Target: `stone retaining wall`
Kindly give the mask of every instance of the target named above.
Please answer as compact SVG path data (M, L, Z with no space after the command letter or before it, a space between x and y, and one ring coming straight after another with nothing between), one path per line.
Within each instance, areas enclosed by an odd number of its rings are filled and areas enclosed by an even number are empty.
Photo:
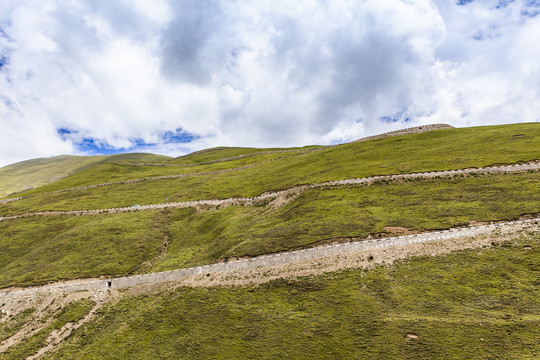
M12 296L32 296L40 292L54 290L65 292L84 291L82 290L97 291L111 289L120 289L127 288L142 284L167 282L182 279L192 275L231 272L238 270L284 265L303 261L317 259L338 254L350 253L395 246L401 246L432 241L441 241L450 239L470 237L489 234L498 231L502 233L508 233L527 228L540 229L540 218L532 219L446 230L410 235L377 239L372 239L317 247L281 253L222 263L169 271L99 280L84 281L61 285L51 285L26 289L0 292L0 298Z

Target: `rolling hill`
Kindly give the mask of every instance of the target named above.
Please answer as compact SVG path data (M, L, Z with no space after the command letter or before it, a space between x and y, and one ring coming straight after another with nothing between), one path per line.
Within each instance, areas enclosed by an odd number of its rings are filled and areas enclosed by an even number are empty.
M103 156L76 156L66 155L49 158L45 158L29 160L13 164L0 168L0 197L4 197L13 194L29 189L36 188L56 181L60 179L101 163L113 161L151 161L156 162L169 160L168 157L159 155L139 153L126 154Z
M359 253L363 262L337 257L312 261L296 268L256 268L252 273L204 274L179 282L140 286L129 289L105 289L65 292L55 284L151 273L223 263L327 245L486 224L540 218L540 123L453 129L444 128L418 133L394 134L341 145L282 149L212 148L174 159L148 154L129 154L106 157L39 159L0 168L0 183L5 191L0 203L0 298L0 359L19 359L37 354L46 358L143 358L383 358L533 358L540 355L540 227L534 221L524 230L422 244L403 246L395 255L392 249ZM21 183L23 176L33 188L13 194L8 181ZM46 295L32 296L29 286L38 287Z

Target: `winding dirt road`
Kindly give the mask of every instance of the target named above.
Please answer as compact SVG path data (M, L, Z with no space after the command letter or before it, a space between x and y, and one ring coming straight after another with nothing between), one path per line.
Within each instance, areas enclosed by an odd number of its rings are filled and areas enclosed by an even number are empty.
M289 201L303 192L308 189L337 187L342 186L362 186L380 182L409 180L414 179L451 178L464 175L481 174L512 173L540 170L540 161L536 160L531 162L509 165L478 168L471 168L456 170L439 171L377 176L362 178L349 179L325 182L315 184L295 186L285 190L271 192L267 192L255 197L199 200L193 201L164 203L136 206L89 210L85 209L79 210L55 211L40 211L17 214L0 217L0 221L9 220L33 216L92 215L153 210L171 208L182 208L199 206L203 205L210 206L222 206L239 205L248 206L269 200L281 198L283 202ZM91 185L91 186L78 188L83 189L91 187L96 187L100 185ZM140 179L138 180L128 180L128 182L144 181ZM14 199L8 199L6 200L17 201Z

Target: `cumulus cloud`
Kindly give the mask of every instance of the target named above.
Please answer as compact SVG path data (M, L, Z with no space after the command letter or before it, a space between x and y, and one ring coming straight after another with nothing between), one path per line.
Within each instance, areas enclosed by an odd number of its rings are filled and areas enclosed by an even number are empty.
M384 131L441 121L457 126L540 121L540 69L539 65L540 5L537 1L469 0L308 1L212 0L83 0L3 1L0 19L0 166L27 158L72 153L95 153L142 150L175 155L206 147L222 145L255 146L284 146L342 142Z

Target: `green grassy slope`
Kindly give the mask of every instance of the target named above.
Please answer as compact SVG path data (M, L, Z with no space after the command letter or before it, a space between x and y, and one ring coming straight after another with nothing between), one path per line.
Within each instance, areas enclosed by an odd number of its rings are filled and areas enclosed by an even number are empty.
M187 358L395 359L540 358L540 233L509 243L442 256L413 258L391 266L365 271L348 271L289 281L275 281L259 286L174 289L129 296L122 292L117 299L99 310L97 318L79 329L46 358L122 359ZM540 214L540 172L518 173L376 183L369 186L347 186L307 190L280 207L262 203L255 206L203 207L87 216L32 217L0 221L0 288L45 284L56 280L145 273L207 264L233 257L244 257L289 250L353 238L390 235L388 227L403 227L417 231L442 229L478 221L514 220L527 214ZM269 150L249 148L215 148L174 159L150 155L130 154L91 159L50 159L50 169L32 162L0 173L0 179L32 172L54 176L76 172L47 185L23 193L34 194L84 185L138 178L229 169L249 165L253 167L226 173L124 184L44 195L0 205L0 215L45 210L94 209L166 202L256 195L297 185L366 176L479 167L540 159L540 123L441 130L323 148L317 151L262 154L233 159L228 158ZM94 303L82 301L44 315L52 321L40 332L0 355L0 360L25 358L44 345L48 335L68 322L82 318ZM14 333L32 318L34 309L0 321L0 342ZM149 166L111 163L115 161L190 163L197 166Z
M411 181L352 188L310 190L277 210L271 206L237 207L201 211L186 209L78 217L64 216L43 218L37 217L0 222L0 287L39 284L60 279L138 273L207 264L228 257L251 256L303 247L342 237L362 237L383 232L386 226L401 226L417 230L446 228L466 224L471 220L485 221L515 219L522 215L540 212L538 172L529 173ZM266 163L280 154L267 154L207 165L180 167L159 167L103 163L39 189L34 192L120 179L169 174L173 171L222 169L262 161L261 165L234 172L177 179L149 181L41 196L0 205L0 214L17 214L33 210L99 209L132 205L235 196L251 196L299 184L373 175L426 170L441 170L540 159L540 124L518 124L502 126L444 130L342 145L310 153L289 154L285 157ZM122 158L140 156L129 154Z
M75 193L46 196L22 200L16 204L0 205L0 214L41 209L91 209L109 208L113 202L119 206L129 206L134 203L143 204L162 203L167 198L171 201L179 201L230 197L235 196L255 196L267 191L284 189L295 185L366 176L487 166L497 164L505 164L540 159L540 124L519 124L515 125L442 130L419 134L394 137L358 143L347 144L315 152L301 154L250 168L219 175L207 175L182 179L166 179L127 185L117 185L81 191ZM44 190L40 188L27 193L38 193ZM63 187L71 183L66 178ZM51 185L47 190L57 189Z
M159 155L140 153L135 153L131 154L123 154L107 156L74 156L66 155L49 158L34 159L17 163L0 168L0 198L19 192L29 188L34 188L42 186L83 170L97 164L107 161L150 161L154 162L163 161L170 159L169 157Z
M188 210L178 211L170 227L171 238L180 241L172 241L167 256L156 268L160 270L211 263L223 258L251 256L282 251L315 244L335 238L362 237L385 232L384 227L402 226L414 230L434 230L469 224L470 220L482 221L515 219L524 214L540 213L540 187L537 173L513 176L485 178L471 178L440 183L433 181L421 181L402 184L378 185L367 188L349 188L319 191L311 190L303 194L296 200L277 210L271 210L264 208L232 207L201 213ZM495 189L488 186L491 182L498 182Z
M170 163L187 164L196 164L200 163L224 160L237 157L255 155L259 153L270 152L276 152L294 150L300 152L311 149L318 148L318 146L305 146L307 147L279 148L257 148L235 147L217 147L194 152L190 154L173 159L169 161Z
M162 214L154 212L132 214L117 214L108 216L88 217L63 217L36 219L21 219L14 222L0 222L2 236L0 241L1 287L13 285L33 285L55 280L97 276L105 274L119 274L133 272L146 261L158 255L165 240L167 224Z
M188 166L164 166L140 165L129 163L113 163L109 162L96 165L53 183L31 190L16 195L22 196L35 194L86 185L91 185L101 183L150 177L186 174L199 173L224 170L259 164L271 161L276 161L282 158L297 156L297 153L273 153L269 154L263 154L222 162L204 165Z
M267 206L244 207L233 206L220 209L210 208L205 211L197 211L193 208L90 216L64 216L41 218L26 218L0 222L0 287L15 285L33 285L55 280L168 270L212 263L224 258L250 256L287 250L315 244L329 239L347 237L361 237L384 232L386 226L402 226L415 230L433 230L468 224L470 220L482 221L515 219L524 214L540 213L540 185L537 172L462 178L450 180L418 180L401 183L377 184L367 187L351 187L307 191L294 200L277 209ZM162 254L163 241L167 241L167 251Z
M388 268L380 267L367 271L348 271L289 281L275 281L255 287L181 288L134 296L124 296L119 302L106 306L99 317L79 330L46 359L207 359L382 359L531 359L540 357L540 233L533 238L490 248L462 251L445 256L413 258ZM524 244L532 246L532 250L524 250Z
M158 155L149 153L125 153L123 154L108 155L106 158L107 162L117 161L134 162L146 162L165 163L172 159L171 157L162 155Z
M0 197L1 197L30 188L38 187L60 179L73 173L81 169L92 165L104 159L104 156L94 157L70 156L66 155L56 157L30 160L10 165L0 168Z

